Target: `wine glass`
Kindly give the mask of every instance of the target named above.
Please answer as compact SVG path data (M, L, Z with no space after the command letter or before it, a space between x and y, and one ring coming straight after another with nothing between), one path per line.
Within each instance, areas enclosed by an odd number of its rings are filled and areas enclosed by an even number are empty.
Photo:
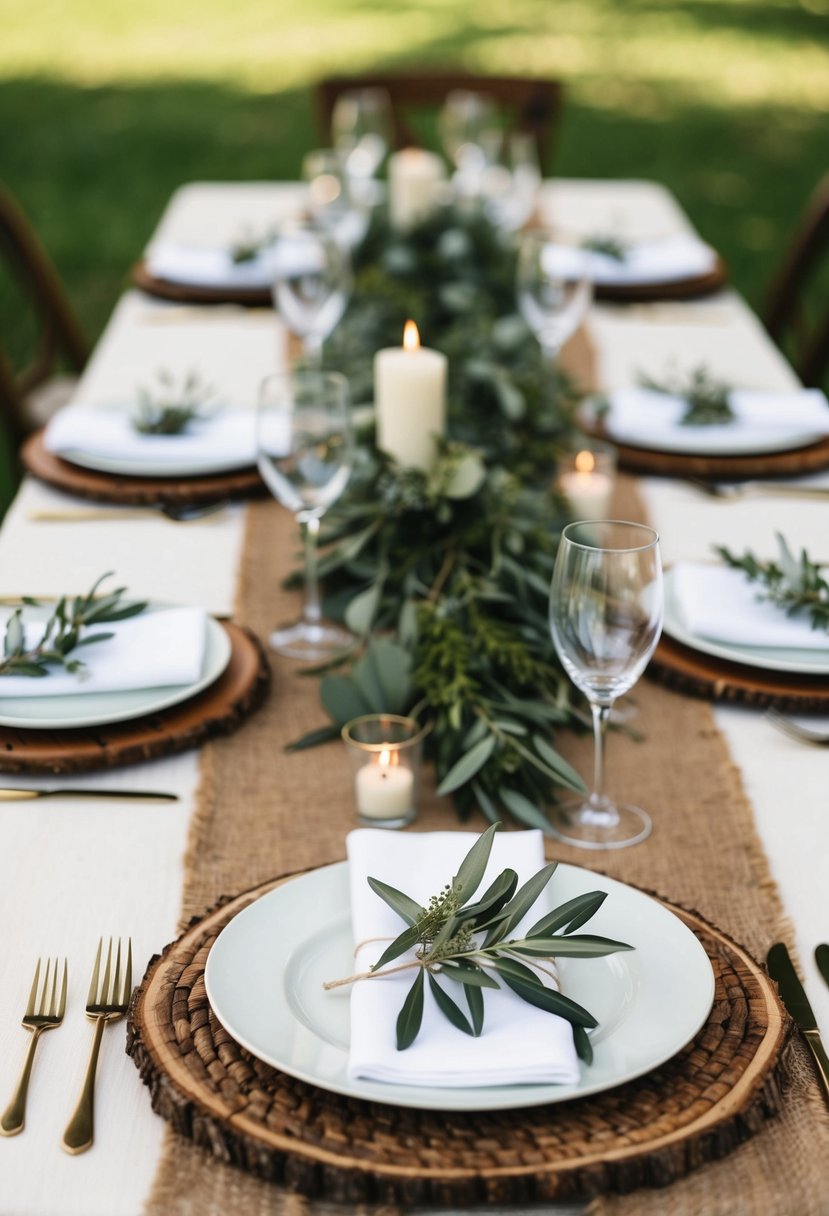
M652 826L649 816L637 806L615 803L604 793L604 743L606 727L615 699L630 690L644 670L656 646L662 628L663 602L662 575L658 534L647 526L621 521L588 521L571 523L563 530L554 570L550 596L550 622L553 644L568 676L589 700L593 719L595 750L593 790L587 799L570 800L552 809L550 819L561 840L586 848L620 848L640 842L650 834Z
M351 287L350 263L347 252L332 237L315 225L293 220L280 228L275 248L272 292L277 310L290 329L302 338L306 358L311 365L320 366L323 342L333 330L344 313Z
M592 285L587 272L587 259L577 251L566 250L566 264L560 266L551 233L533 229L523 237L519 250L516 281L517 302L521 313L536 336L546 359L554 362L567 339L574 333L586 314L592 298Z
M535 137L523 132L504 133L498 160L484 169L481 180L481 192L486 212L493 224L508 231L517 231L524 226L533 214L542 180Z
M348 174L357 179L366 180L374 177L391 145L392 122L390 96L383 88L364 88L343 91L337 99L332 112L332 137L335 147L343 153Z
M439 116L439 130L445 152L461 175L479 175L497 156L501 134L498 122L498 111L494 99L487 94L468 90L452 90L446 97Z
M322 621L317 571L317 541L321 517L343 492L350 476L353 456L347 380L340 374L304 368L267 377L262 383L257 414L257 464L262 477L274 497L294 514L304 534L305 564L305 592L302 618L296 623L272 632L269 645L279 653L297 659L320 660L350 645L355 640L347 630Z
M346 250L352 249L362 241L368 229L371 209L375 202L371 192L372 182L354 179L349 173L345 154L335 149L318 149L307 153L303 159L302 176L308 184L308 209L315 225L326 232Z

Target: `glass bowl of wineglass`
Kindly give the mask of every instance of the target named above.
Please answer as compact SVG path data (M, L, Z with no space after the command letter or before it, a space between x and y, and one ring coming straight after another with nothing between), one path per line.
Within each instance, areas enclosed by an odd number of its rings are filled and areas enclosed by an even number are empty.
M321 660L350 646L355 640L347 630L323 620L317 571L317 544L321 518L343 493L351 474L353 451L348 384L344 376L308 367L266 377L261 386L256 423L258 468L263 479L276 500L293 513L303 534L305 559L303 613L299 621L274 631L269 638L272 649L287 657L306 660Z
M543 230L532 230L523 236L519 249L516 276L516 294L519 310L534 333L547 360L555 363L563 345L576 331L587 313L592 297L592 284L588 274L587 257L571 258L563 268L558 263L552 234Z
M392 143L392 125L391 104L388 92L381 88L368 87L360 89L349 89L340 94L333 108L331 132L335 147L344 154L346 170L351 177L365 182L377 174Z
M636 806L614 802L604 790L604 744L606 729L614 701L631 689L646 668L661 633L663 613L662 572L658 534L648 526L622 521L581 521L566 525L561 537L551 585L549 612L553 645L569 678L589 700L593 722L595 744L593 789L587 798L565 801L552 808L549 816L558 837L571 844L590 849L616 849L635 844L649 836L653 824L646 812Z
M343 316L351 290L351 268L347 251L327 233L316 225L299 221L293 221L280 227L274 251L274 277L272 292L277 311L288 327L302 339L306 358L309 364L318 366L321 361L323 344Z

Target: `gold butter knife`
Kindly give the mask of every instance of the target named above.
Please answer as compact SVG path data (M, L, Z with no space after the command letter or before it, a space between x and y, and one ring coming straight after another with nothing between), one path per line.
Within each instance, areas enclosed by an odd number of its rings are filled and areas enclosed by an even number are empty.
M14 788L0 788L0 801L21 801L52 797L121 799L155 801L178 801L178 795L164 792L114 789L60 788L36 789Z

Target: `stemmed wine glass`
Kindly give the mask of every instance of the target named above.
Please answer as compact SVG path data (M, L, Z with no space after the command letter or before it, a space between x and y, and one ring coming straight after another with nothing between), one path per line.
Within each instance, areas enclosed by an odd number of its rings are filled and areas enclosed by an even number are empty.
M350 292L351 274L348 254L338 242L317 226L299 221L293 221L280 227L275 250L275 274L272 291L277 310L290 329L302 338L305 355L309 363L320 366L323 342L333 330L344 313Z
M517 265L516 292L519 310L537 338L545 357L551 362L555 361L563 345L576 330L586 314L592 298L592 285L587 272L587 258L577 257L563 270L557 265L551 233L535 230L525 234L520 246Z
M498 119L498 111L494 99L488 94L462 89L452 91L447 95L439 116L439 128L442 142L447 155L455 165L458 173L464 177L476 178L497 158L501 135Z
M352 176L347 167L347 158L343 152L331 148L311 150L303 159L302 176L308 184L308 206L314 225L329 234L342 247L349 250L360 244L367 232L374 202L371 193L371 183Z
M317 541L321 516L341 495L349 479L353 457L347 381L341 374L303 368L265 378L261 387L257 418L257 460L259 471L274 497L294 514L305 536L305 592L302 618L296 623L271 633L270 646L279 653L294 659L321 660L355 641L349 631L322 621L317 571Z
M570 523L563 531L553 575L550 597L550 624L554 647L570 679L587 696L592 712L595 742L594 787L587 800L571 800L553 808L549 816L560 839L585 848L620 848L640 842L650 834L652 826L649 816L637 806L615 803L604 793L604 738L614 700L630 690L644 670L656 646L661 631L663 611L662 574L658 534L647 526L620 521Z
M375 176L392 142L391 104L388 92L381 88L363 88L343 91L337 99L332 112L332 136L335 147L344 154L347 172L353 177L364 181Z

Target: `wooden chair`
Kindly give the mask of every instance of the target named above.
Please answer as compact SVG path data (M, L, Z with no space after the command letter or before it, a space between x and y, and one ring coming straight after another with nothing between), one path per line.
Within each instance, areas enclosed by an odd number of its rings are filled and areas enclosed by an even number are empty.
M439 107L452 90L466 90L489 94L514 118L514 129L532 135L536 143L542 173L548 172L552 139L563 106L563 87L559 81L517 77L480 75L458 71L424 72L374 73L353 77L330 77L317 82L315 98L320 135L325 140L330 139L331 121L336 99L347 90L373 88L386 90L390 98L396 147L417 146L421 142L411 124L409 116L413 111Z
M36 325L35 348L31 359L23 369L15 368L8 352L0 346L0 409L14 441L18 443L68 396L72 382L57 374L62 359L76 372L82 371L89 354L88 342L73 312L59 277L44 248L19 205L9 191L0 183L0 256L15 285L29 301Z
M829 371L829 306L824 303L826 296L811 310L817 314L810 322L806 315L805 298L810 286L815 284L821 273L825 277L829 272L826 255L829 251L829 174L825 174L812 195L787 252L771 285L764 314L764 324L778 345L791 348L793 365L805 385L820 386Z

